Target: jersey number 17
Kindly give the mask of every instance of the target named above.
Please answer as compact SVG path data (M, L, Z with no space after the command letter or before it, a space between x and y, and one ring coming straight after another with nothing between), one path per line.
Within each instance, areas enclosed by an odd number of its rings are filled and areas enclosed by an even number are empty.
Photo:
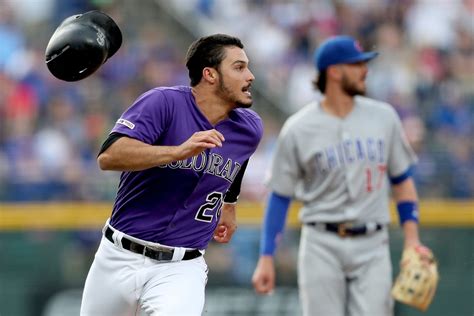
M383 164L379 164L376 168L367 167L366 170L366 190L367 192L371 192L375 190L379 190L382 187L384 179L386 172L387 166Z

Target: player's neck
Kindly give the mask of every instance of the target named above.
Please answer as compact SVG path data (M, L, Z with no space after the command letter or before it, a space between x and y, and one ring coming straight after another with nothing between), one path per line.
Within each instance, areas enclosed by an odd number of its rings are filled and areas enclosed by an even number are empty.
M352 110L354 106L354 97L343 94L337 93L326 93L322 101L321 102L321 106L324 111L329 114L338 117L343 118L347 116Z
M198 86L192 88L192 93L194 97L196 103L199 109L213 126L223 120L227 118L229 113L231 109L224 104L221 99L214 94Z

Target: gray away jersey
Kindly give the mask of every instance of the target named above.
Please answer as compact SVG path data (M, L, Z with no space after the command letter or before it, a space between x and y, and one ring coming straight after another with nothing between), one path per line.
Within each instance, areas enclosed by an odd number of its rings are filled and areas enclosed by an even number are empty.
M356 97L353 111L342 119L325 113L317 102L312 102L290 117L285 123L279 136L272 164L269 185L272 190L279 194L297 199L304 203L300 213L300 221L305 222L339 222L344 221L389 223L389 179L404 174L416 161L416 156L409 145L403 132L400 120L396 112L390 105L364 97Z
M120 231L137 238L166 245L202 249L206 248L218 223L223 197L238 173L242 165L255 151L263 133L262 120L253 110L239 108L230 112L228 118L212 126L196 105L190 87L179 86L152 89L140 96L130 108L125 111L112 130L152 145L176 146L181 144L196 132L214 128L222 133L225 138L223 146L206 150L197 156L137 172L125 172L121 174L119 187L110 222L112 226Z

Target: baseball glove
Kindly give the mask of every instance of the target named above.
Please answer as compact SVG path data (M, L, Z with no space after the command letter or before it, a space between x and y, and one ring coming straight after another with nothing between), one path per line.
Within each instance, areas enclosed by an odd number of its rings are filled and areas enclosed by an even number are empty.
M427 310L435 294L438 282L438 272L437 263L431 250L422 246L404 249L402 256L400 272L396 280L392 289L392 296L398 301L423 311Z

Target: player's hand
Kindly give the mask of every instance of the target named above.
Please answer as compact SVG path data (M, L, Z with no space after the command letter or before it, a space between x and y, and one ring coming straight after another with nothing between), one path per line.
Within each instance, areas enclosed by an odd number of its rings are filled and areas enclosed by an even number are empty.
M256 292L259 294L266 294L264 295L272 294L275 286L275 271L274 264L272 256L261 256L258 262L252 278L252 283Z
M420 243L419 243L415 245L413 245L405 246L402 254L407 252L410 248L415 250L420 259L420 262L426 264L431 264L431 261L432 263L434 257L433 253L430 248L429 248L425 246ZM404 259L403 255L400 261L400 267L404 267L409 264L407 257L406 255Z
M214 238L217 242L222 243L228 243L231 239L233 235L237 228L236 213L235 208L235 204L230 204L224 203L222 207L222 211L220 219L218 224L214 232Z
M183 143L177 147L176 160L181 160L189 158L195 156L199 154L205 150L217 147L222 147L222 144L225 140L224 136L218 130L212 129L213 130L202 131L194 133L190 138Z

